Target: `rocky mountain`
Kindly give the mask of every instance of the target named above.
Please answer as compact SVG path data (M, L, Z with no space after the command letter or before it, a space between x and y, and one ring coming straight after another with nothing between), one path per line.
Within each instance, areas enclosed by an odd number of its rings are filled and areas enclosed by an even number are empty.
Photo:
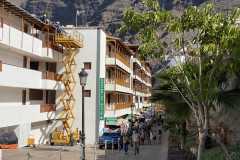
M135 34L132 32L128 32L123 35L119 35L118 30L124 23L121 19L121 15L126 9L131 7L140 12L144 11L141 4L143 0L9 0L20 6L29 12L38 16L42 15L45 13L50 20L51 21L58 22L62 25L76 25L76 12L77 10L81 12L77 19L78 25L85 26L101 26L112 36L119 37L126 41L134 43L135 41ZM160 5L165 9L172 12L175 17L179 17L183 11L186 7L194 5L198 6L202 6L207 3L215 3L215 12L223 12L226 14L227 10L230 10L234 7L240 7L240 0L159 0ZM162 38L166 41L170 41L171 35L163 34ZM158 70L159 68L155 69Z
M29 12L39 16L46 13L51 21L59 21L62 25L66 25L70 24L75 25L76 17L76 10L82 11L79 17L77 17L78 25L89 26L101 26L111 35L120 37L127 41L134 42L134 33L127 33L123 36L118 34L117 31L123 23L120 17L124 10L128 8L132 7L138 11L142 11L141 4L142 0L50 0L10 0L23 8ZM174 16L180 16L184 8L193 5L200 6L210 2L216 4L216 12L220 11L227 12L227 8L232 9L233 6L240 6L240 1L236 0L159 0L160 5L167 10L171 10Z

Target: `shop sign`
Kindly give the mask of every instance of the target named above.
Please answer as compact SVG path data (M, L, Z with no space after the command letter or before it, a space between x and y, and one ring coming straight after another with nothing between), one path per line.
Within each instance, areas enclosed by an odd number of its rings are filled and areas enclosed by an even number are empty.
M104 81L105 83L104 78L100 78L100 99L99 114L99 120L104 120Z
M118 123L118 119L113 117L106 117L106 125L117 125Z

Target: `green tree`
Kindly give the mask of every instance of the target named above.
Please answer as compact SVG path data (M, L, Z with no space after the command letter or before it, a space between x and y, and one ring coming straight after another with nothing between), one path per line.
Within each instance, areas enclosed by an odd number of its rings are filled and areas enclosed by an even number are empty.
M236 20L240 14L240 8L233 9L226 17L221 13L213 13L214 7L211 3L199 9L195 6L190 7L184 10L183 14L180 18L172 19L172 14L161 8L157 0L145 0L143 3L146 9L143 13L139 13L130 8L125 11L122 15L125 24L120 28L120 32L124 32L127 29L131 29L138 33L137 38L141 44L139 48L141 51L141 56L145 58L148 57L157 58L170 75L171 81L178 91L184 100L190 107L197 120L197 124L199 133L198 160L200 160L205 146L206 137L209 136L215 139L221 146L224 150L227 156L227 159L232 159L222 141L213 133L209 134L209 108L213 108L213 104L217 97L218 84L217 79L222 73L226 73L230 77L236 77L235 73L239 71L240 29L236 24ZM166 24L165 31L174 34L171 44L162 41L159 27ZM171 68L166 68L162 62L162 59L167 55L175 61L176 65ZM177 83L181 84L181 89L177 84Z

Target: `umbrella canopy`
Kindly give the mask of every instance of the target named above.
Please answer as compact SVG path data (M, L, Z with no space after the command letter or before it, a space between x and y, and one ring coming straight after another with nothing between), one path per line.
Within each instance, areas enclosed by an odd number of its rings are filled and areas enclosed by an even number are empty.
M136 116L133 115L132 117L131 114L127 114L129 115L125 118L127 120L132 118L130 117L134 118Z

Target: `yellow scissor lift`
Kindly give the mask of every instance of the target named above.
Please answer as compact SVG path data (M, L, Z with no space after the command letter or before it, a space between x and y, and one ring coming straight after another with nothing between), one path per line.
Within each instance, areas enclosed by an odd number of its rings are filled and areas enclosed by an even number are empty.
M74 58L78 48L82 48L83 46L83 36L79 33L74 31L71 33L64 33L66 32L58 33L57 34L57 30L54 38L55 42L65 47L66 53L62 61L65 67L65 73L61 79L62 83L63 83L65 88L64 92L61 97L61 100L63 104L63 110L60 116L60 120L61 120L63 125L63 129L59 132L55 127L55 132L51 133L50 134L50 144L53 145L56 143L68 143L72 145L74 144L74 141L79 141L79 136L78 129L77 127L75 133L72 129L75 119L75 117L73 113L74 106L76 102L76 99L74 98L73 91L76 85L76 82L74 77L74 73L77 67L77 66L76 62Z

